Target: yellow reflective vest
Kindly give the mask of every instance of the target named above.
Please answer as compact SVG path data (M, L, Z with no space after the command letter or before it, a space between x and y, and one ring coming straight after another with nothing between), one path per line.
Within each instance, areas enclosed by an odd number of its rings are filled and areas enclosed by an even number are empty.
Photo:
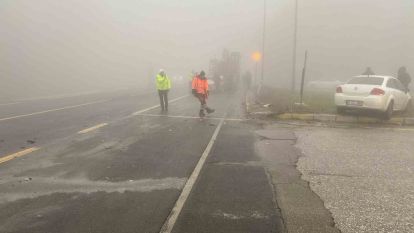
M158 74L156 78L156 85L158 90L167 90L171 89L171 81L168 77L167 75L163 76L159 74Z

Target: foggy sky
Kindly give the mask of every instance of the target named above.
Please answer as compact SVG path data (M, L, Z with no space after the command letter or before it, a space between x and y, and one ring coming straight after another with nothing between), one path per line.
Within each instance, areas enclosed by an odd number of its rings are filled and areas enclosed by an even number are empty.
M346 81L352 76L362 73L367 66L371 66L377 74L396 76L397 69L404 64L414 75L414 1L410 0L316 0L309 1L299 0L297 67L297 79L299 79L304 57L305 50L309 50L309 60L307 78L311 80L337 80ZM277 80L278 84L290 85L292 59L286 59L292 55L293 16L294 2L289 0L279 0L274 5L275 12L271 13L272 20L269 26L270 30L269 35L267 73L268 79Z
M250 0L126 0L122 1L98 0L31 0L1 0L0 5L0 93L24 93L30 90L39 95L49 92L74 92L92 89L139 86L150 81L149 72L164 68L171 75L188 75L191 70L208 69L208 62L211 58L220 57L223 47L243 53L243 69L253 69L253 63L249 60L252 52L261 49L263 10L263 2ZM349 76L361 73L366 66L371 66L377 73L394 75L398 66L405 65L414 75L414 2L410 0L299 0L298 55L298 78L304 51L308 48L310 55L308 78L312 80L346 80ZM290 83L293 25L293 0L268 0L265 75L266 81L274 85L286 86Z

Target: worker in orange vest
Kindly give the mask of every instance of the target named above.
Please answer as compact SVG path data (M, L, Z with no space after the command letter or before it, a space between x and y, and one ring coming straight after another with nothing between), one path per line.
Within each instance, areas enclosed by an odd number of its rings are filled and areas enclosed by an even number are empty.
M199 115L202 119L205 115L205 111L209 114L214 112L215 110L208 107L207 104L207 100L209 95L209 91L208 82L204 71L201 71L199 75L197 75L193 78L192 85L192 92L195 97L200 101L201 106L200 108Z

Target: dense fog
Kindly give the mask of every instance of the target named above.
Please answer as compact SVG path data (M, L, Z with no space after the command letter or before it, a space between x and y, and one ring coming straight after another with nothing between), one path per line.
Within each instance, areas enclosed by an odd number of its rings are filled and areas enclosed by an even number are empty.
M253 69L254 65L250 57L252 52L261 50L263 23L263 1L243 0L129 0L122 1L98 0L38 0L34 1L14 0L1 0L0 6L0 99L14 99L122 88L147 88L153 85L152 76L162 67L171 76L188 76L192 70L208 69L210 58L219 58L224 48L241 52L243 59L242 70ZM309 50L308 80L345 80L371 66L377 74L396 75L398 67L405 65L410 73L414 74L414 2L410 0L299 0L298 15L297 80L299 78L305 50ZM275 86L288 87L291 79L294 7L294 0L267 0L267 12L265 62L265 81Z
M352 75L360 74L370 65L376 74L396 76L399 67L406 66L410 72L414 74L414 1L408 0L318 0L309 1L299 0L298 11L298 23L297 74L299 79L304 57L305 50L309 50L309 60L307 76L308 80L334 80L347 81ZM268 13L270 18L267 48L268 52L267 77L290 86L293 25L294 1L288 0L273 1L272 11Z

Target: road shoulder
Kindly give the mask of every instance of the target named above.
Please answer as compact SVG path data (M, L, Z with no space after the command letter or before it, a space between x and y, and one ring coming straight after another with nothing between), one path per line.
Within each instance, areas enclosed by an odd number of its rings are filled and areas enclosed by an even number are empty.
M239 122L226 122L221 131L206 163L184 207L172 232L176 233L183 232L188 232L243 233L253 232L264 233L280 233L285 232L279 208L274 201L272 190L267 174L255 152L255 135L256 125Z
M325 233L339 233L340 231L336 228L331 214L324 206L324 204L319 197L309 188L309 183L301 179L302 174L296 169L297 160L301 155L300 151L295 147L296 137L292 130L287 128L273 127L270 126L263 130L255 131L260 140L256 142L256 149L257 153L261 158L270 180L276 201L281 211L287 232Z

